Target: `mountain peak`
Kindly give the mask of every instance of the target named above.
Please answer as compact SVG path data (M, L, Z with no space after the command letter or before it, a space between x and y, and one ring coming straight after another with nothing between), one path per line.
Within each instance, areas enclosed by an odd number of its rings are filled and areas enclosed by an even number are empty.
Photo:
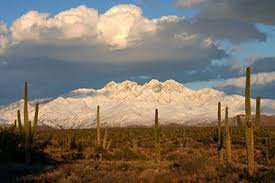
M145 84L144 85L144 86L153 90L157 92L161 91L162 87L162 84L159 80L153 79L152 80Z
M128 80L126 80L120 83L117 83L113 81L112 81L107 84L106 84L104 88L106 89L113 90L124 90L124 89L128 90L136 86L137 86L139 85L135 82Z
M114 81L112 81L108 83L104 86L104 88L111 89L118 84Z
M186 88L184 85L174 80L170 79L171 80L165 80L167 81L163 82L163 87L166 89L170 90L177 89L175 90L182 89Z
M97 105L101 105L102 124L109 126L129 126L133 125L150 126L154 124L154 111L157 107L160 111L161 124L178 123L188 125L195 125L205 123L210 123L216 120L216 108L219 101L225 106L230 106L230 116L242 113L244 109L244 97L240 96L232 96L210 88L206 88L198 90L193 90L174 80L169 80L162 82L154 79L144 84L140 85L135 82L127 80L120 83L110 82L103 88L97 90L85 88L74 90L69 93L50 100L42 101L39 114L39 125L47 125L58 128L87 128L94 127L96 116L96 109ZM23 108L23 102L21 100L0 109L0 123L13 123L16 111ZM275 100L267 100L263 99L262 104L263 112L269 114L275 112ZM31 102L29 106L30 115L34 115L34 107ZM253 98L251 102L256 102Z
M120 83L115 83L117 82L112 81L107 84L106 84L104 88L110 90L130 90L136 88L144 89L148 89L152 90L156 92L159 92L163 90L168 91L182 91L184 90L193 91L193 90L186 87L182 84L176 81L171 79L166 81L162 82L156 79L153 79L142 85L140 85L136 82L128 80L126 80Z

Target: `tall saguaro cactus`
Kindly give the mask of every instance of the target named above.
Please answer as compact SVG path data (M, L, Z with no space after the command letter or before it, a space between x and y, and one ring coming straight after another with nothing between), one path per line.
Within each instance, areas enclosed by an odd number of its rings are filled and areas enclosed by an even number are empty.
M236 120L238 128L238 135L241 137L243 133L243 126L242 121L240 115L237 115L236 118Z
M247 67L246 72L246 77L245 96L245 113L246 131L246 139L247 157L247 167L248 173L249 175L253 175L255 170L254 150L254 125L251 118L251 111L250 92L250 69L251 68Z
M31 126L31 122L29 121L28 114L28 84L26 81L24 84L24 110L23 108L24 114L24 127L25 133L24 131L25 139L25 160L27 164L29 164L31 160L30 147L31 147L30 143L31 143L30 137L31 139L31 129L30 131Z
M100 123L100 116L99 111L100 107L98 105L97 108L97 112L96 121L97 125L96 134L96 141L97 147L96 158L100 160L104 159L103 158L104 152L108 150L110 147L112 142L112 138L111 140L110 138L108 142L108 138L108 130L109 129L105 128L104 133L103 142L101 141L101 137L100 132L101 134Z
M219 161L223 161L223 137L221 123L221 104L219 101L218 106L218 111L217 115L218 119L218 140L217 144L218 148L218 159Z
M158 113L158 109L156 109L155 112L155 147L156 159L156 163L160 163L160 129L159 122Z
M229 126L228 113L228 107L226 107L225 112L225 131L226 135L225 140L226 150L227 162L230 163L231 163L232 159L231 144L231 138Z
M23 107L24 115L24 123L25 133L29 132L28 131L29 125L28 108L28 84L26 81L24 84L24 98L23 96L24 102L24 109Z
M256 97L256 109L255 124L258 129L260 126L260 116L261 110L260 112L261 105L260 103L262 102L260 100L262 99L260 97Z
M35 109L35 113L33 123L33 127L30 120L29 122L28 109L28 84L26 81L24 84L24 93L23 98L24 102L24 106L23 110L24 114L24 124L22 127L21 119L20 110L17 111L17 116L18 126L20 134L24 135L25 139L25 161L28 165L31 161L31 147L33 140L33 138L36 132L38 120L39 104L36 104Z
M101 132L100 127L100 117L99 112L100 108L101 107L97 106L97 113L96 117L97 129L96 133L97 139L97 145L98 147L101 146L101 139L100 130Z
M32 131L32 135L35 135L37 127L38 119L39 104L37 103L35 106L35 113L34 118Z
M20 110L17 110L17 118L19 133L22 134L23 134L23 128L21 120Z

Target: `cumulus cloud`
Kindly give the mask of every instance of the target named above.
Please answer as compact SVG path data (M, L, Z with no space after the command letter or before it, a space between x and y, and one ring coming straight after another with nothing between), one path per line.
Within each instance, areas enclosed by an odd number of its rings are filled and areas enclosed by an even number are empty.
M100 38L107 44L115 48L120 49L125 48L129 45L134 45L141 40L143 35L146 33L154 33L157 28L153 21L146 18L142 15L142 11L139 7L132 5L119 5L110 9L100 17L99 22L97 27Z
M169 60L174 61L193 62L194 68L197 63L204 59L205 65L209 64L212 59L218 59L226 56L226 52L218 47L209 35L204 35L190 28L190 24L189 20L183 17L173 16L166 16L150 19L144 16L142 11L139 7L130 4L116 5L102 14L95 9L81 6L63 11L55 15L51 15L47 13L42 13L35 11L30 11L14 21L10 29L13 42L18 43L10 49L10 56L25 57L30 55L33 57L45 57L49 56L55 59L75 61L126 62L130 61L137 62Z
M12 36L15 41L34 41L45 42L61 40L82 39L87 39L92 38L96 36L96 28L98 20L98 14L97 10L83 6L78 6L80 7L70 9L62 12L52 17L46 13L41 13L36 11L32 11L28 12L15 21L14 22L11 27Z
M150 20L144 17L140 8L134 5L119 5L112 8L100 15L97 10L82 5L78 7L63 11L53 17L46 13L42 13L35 11L31 11L22 16L14 22L11 28L13 38L17 41L24 41L31 42L29 41L45 42L65 40L65 41L72 40L79 40L94 44L101 42L115 49L122 49L133 45L140 40L141 40L143 35L148 32L154 32L156 29L156 25Z

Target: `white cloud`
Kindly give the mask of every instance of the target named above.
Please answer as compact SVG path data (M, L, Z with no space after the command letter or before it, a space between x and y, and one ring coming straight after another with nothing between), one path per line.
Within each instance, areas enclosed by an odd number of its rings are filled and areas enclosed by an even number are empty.
M275 72L262 72L264 73L260 73L251 75L251 85L267 85L275 81ZM246 78L244 77L240 77L238 78L234 78L228 79L224 81L220 84L216 87L220 89L222 88L229 87L245 88L245 84Z
M61 40L73 40L77 39L91 43L96 43L100 42L109 46L115 49L120 49L132 46L137 42L141 40L144 33L150 32L154 32L157 28L153 21L146 18L142 15L142 10L138 7L134 5L119 5L112 8L100 15L97 10L82 5L81 6L64 11L52 17L46 13L40 13L36 11L30 11L15 21L11 28L13 38L17 41L30 41L45 42Z
M78 61L130 62L163 61L192 62L193 66L197 62L203 62L207 65L210 60L225 57L225 51L216 46L208 35L203 35L197 32L192 32L188 18L169 15L151 19L144 16L141 8L130 4L116 5L105 12L100 14L98 10L84 6L80 6L63 11L55 15L34 11L30 11L14 21L10 29L10 41L15 45L10 48L9 55L22 58L27 57L48 57L61 60Z
M61 40L81 39L85 39L94 38L96 35L96 31L98 19L98 14L97 10L83 6L78 6L80 7L70 9L62 12L52 17L46 13L40 13L36 11L31 11L25 14L18 19L14 22L11 28L13 39L16 41L34 41L45 42Z
M118 5L108 10L105 14L101 15L99 20L98 27L98 32L101 40L112 47L119 49L122 49L135 44L142 39L142 36L146 33L154 33L158 27L153 23L153 21L146 18L142 15L142 10L138 7L134 5Z
M51 20L54 25L61 28L62 32L64 36L64 39L69 39L94 38L96 35L96 26L98 22L99 16L98 11L92 8L89 8L83 5L76 8L73 8L62 12L57 15Z

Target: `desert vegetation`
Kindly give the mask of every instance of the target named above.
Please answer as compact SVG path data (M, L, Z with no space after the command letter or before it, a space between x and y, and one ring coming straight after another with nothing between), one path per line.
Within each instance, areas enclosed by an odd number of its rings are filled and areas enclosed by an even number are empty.
M35 112L32 123L28 114L28 96L27 83L25 83L24 95L23 124L20 109L15 116L15 121L13 125L1 127L0 136L0 146L1 172L0 179L4 182L271 182L275 180L275 127L261 125L260 97L257 97L255 115L252 115L250 97L250 69L247 68L245 96L245 116L230 116L230 106L225 106L225 111L222 111L222 103L217 103L217 121L215 126L203 127L190 127L173 124L162 126L158 116L161 111L155 108L155 125L150 128L141 127L117 128L108 128L101 125L100 106L97 107L96 129L60 129L42 128L38 126L39 116L39 104L36 104Z

